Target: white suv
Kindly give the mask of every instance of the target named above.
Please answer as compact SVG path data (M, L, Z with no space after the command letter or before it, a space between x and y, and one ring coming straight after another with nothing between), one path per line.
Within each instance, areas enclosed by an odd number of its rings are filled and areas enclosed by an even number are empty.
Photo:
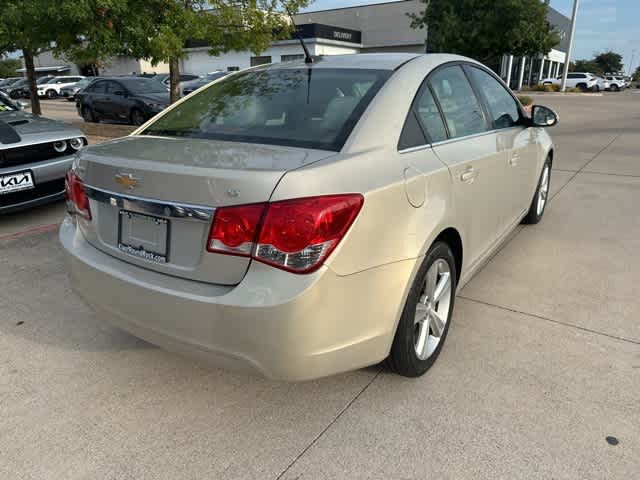
M46 97L51 99L55 98L61 94L61 88L73 85L79 81L85 78L84 76L59 76L52 79L48 82L44 84L38 86L37 93L39 97Z
M626 87L626 83L622 77L610 76L606 76L605 79L609 82L611 91L618 91L622 90Z
M584 91L591 90L598 91L600 88L598 84L598 79L594 74L583 72L572 72L567 74L567 81L566 86L569 88L577 88ZM560 85L562 80L562 76L558 76L557 78L544 78L541 83L544 85L549 85L553 84Z

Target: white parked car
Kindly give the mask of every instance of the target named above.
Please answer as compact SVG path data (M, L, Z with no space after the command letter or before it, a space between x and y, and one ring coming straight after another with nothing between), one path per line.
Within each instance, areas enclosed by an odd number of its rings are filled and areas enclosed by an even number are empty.
M606 76L605 79L609 82L610 86L609 85L609 90L614 91L618 91L622 90L626 87L626 83L623 77L610 76Z
M602 91L609 90L610 88L610 82L605 78L601 77L597 77L598 82L597 84L596 91Z
M584 91L591 90L598 90L598 77L590 73L584 72L572 72L567 74L567 82L566 84L567 88L577 88ZM558 76L557 78L544 78L541 83L544 85L552 85L550 84L560 85L562 81L562 76Z
M44 97L52 99L58 97L61 93L61 89L65 87L73 85L86 77L82 76L59 76L54 78L47 83L42 85L38 85L38 89L37 92L39 97Z

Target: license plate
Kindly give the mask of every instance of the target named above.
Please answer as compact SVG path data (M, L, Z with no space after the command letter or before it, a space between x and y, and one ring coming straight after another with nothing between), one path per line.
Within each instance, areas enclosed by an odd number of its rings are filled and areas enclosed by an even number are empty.
M121 251L133 256L156 263L166 263L168 260L168 246L169 224L167 219L137 213L124 210L120 210L119 215L119 224L118 247Z
M6 175L0 177L0 194L13 193L19 191L33 189L35 186L32 174L30 171L25 171Z

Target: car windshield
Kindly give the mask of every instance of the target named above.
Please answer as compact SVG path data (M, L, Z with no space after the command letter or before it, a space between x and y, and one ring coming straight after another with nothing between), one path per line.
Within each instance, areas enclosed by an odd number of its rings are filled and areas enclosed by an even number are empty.
M158 82L151 79L143 78L128 78L126 79L118 79L121 84L129 91L133 93L139 94L154 93L166 93L167 89L163 85Z
M205 89L165 114L144 130L143 134L186 137L313 148L339 151L370 101L391 74L391 71L356 69L329 69L304 67L255 70L229 76Z
M36 84L39 85L45 84L52 80L54 78L52 77L42 77L38 79L37 78Z
M3 92L0 92L0 112L17 110L16 106L12 100Z

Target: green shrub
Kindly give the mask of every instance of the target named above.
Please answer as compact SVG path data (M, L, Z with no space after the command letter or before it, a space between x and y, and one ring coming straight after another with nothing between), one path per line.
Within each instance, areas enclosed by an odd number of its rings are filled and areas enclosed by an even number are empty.
M532 98L528 96L518 96L518 99L523 106L528 106L532 104L533 102Z

